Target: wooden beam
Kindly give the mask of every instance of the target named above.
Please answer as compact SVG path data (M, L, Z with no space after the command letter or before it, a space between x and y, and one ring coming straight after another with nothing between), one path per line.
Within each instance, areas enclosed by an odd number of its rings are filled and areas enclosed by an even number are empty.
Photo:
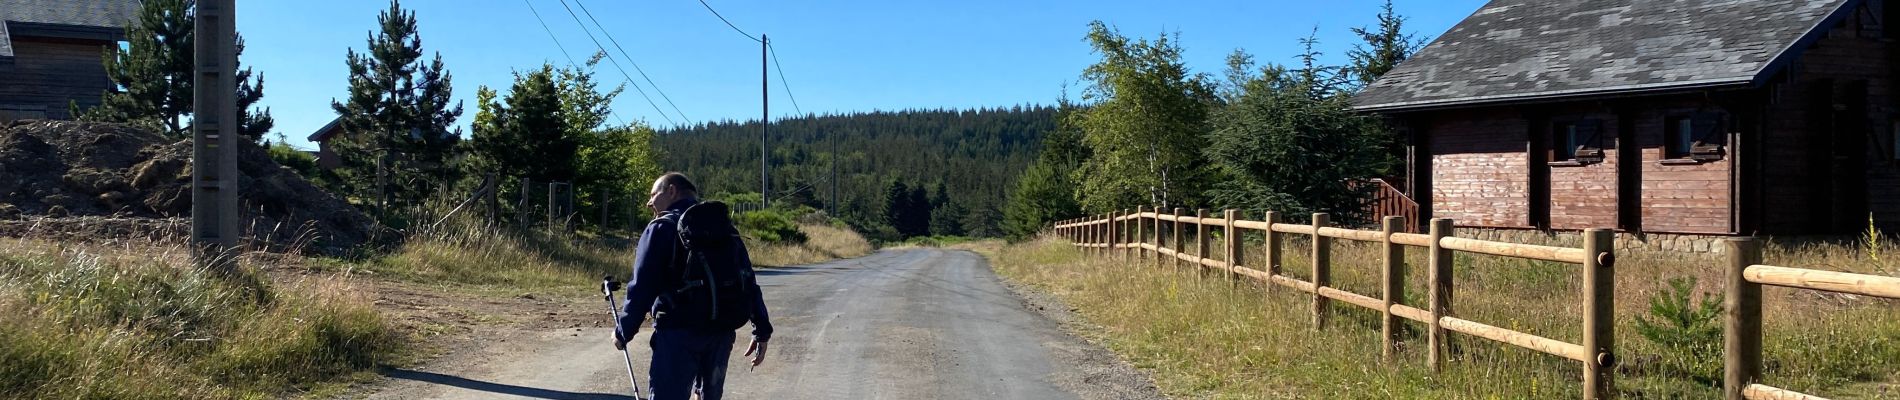
M1311 279L1315 286L1320 289L1315 291L1312 304L1313 322L1315 330L1322 330L1326 327L1329 317L1330 301L1322 292L1331 283L1330 274L1330 259L1332 238L1320 235L1319 231L1330 224L1330 215L1326 213L1313 213L1312 218L1313 233L1311 237Z
M1381 279L1383 286L1380 310L1382 314L1381 334L1383 342L1382 351L1382 359L1390 362L1396 356L1400 331L1403 327L1402 323L1392 310L1393 305L1403 302L1405 273L1404 264L1404 246L1391 240L1394 235L1402 230L1404 225L1404 217L1388 216L1382 219L1381 232L1386 238L1382 243L1384 255Z
M1439 322L1442 327L1451 331L1467 334L1586 363L1591 363L1595 357L1583 346L1507 329L1453 317L1442 317Z
M1750 265L1743 271L1744 275L1750 282L1777 286L1900 299L1900 278L1861 274L1803 269L1764 265Z
M1582 264L1588 256L1583 249L1499 242L1462 238L1448 237L1441 239L1441 246L1447 249L1501 256Z
M1615 282L1614 275L1613 232L1605 229L1586 229L1583 238L1583 250L1588 254L1583 263L1583 293L1586 305L1582 346L1591 356L1583 360L1584 366L1584 398L1592 400L1613 398L1615 388L1613 382L1615 358L1614 345L1614 304Z
M1758 238L1731 238L1726 241L1726 253L1729 263L1726 276L1727 280L1724 304L1724 400L1740 400L1745 398L1744 389L1759 379L1762 365L1762 328L1761 285L1749 281L1745 273L1748 268L1761 262L1761 246Z
M1431 281L1429 288L1429 309L1431 313L1428 336L1428 365L1433 372L1441 371L1447 353L1446 332L1441 321L1449 315L1451 310L1453 282L1452 271L1453 255L1452 250L1442 246L1443 240L1453 234L1453 222L1449 219L1434 219L1430 221L1429 233L1430 237L1429 274Z

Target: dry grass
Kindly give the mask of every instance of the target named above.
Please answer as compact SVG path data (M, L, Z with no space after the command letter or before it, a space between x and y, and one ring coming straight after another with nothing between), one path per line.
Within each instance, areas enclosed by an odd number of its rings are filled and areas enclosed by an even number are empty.
M605 275L626 276L631 270L633 250L607 246L570 238L551 236L538 232L512 232L475 225L465 225L414 236L394 253L361 264L375 273L400 279L426 283L457 283L496 287L533 289L552 288L591 288ZM336 268L356 268L355 263L337 263Z
M1310 322L1311 295L1278 287L1270 293L1251 281L1232 287L1214 271L1199 279L1189 266L1155 268L1153 259L1127 264L1116 259L1086 258L1062 241L1045 239L998 249L992 257L1000 274L1053 292L1106 331L1095 333L1110 346L1151 372L1169 395L1196 398L1572 398L1580 396L1581 366L1566 360L1454 333L1454 360L1443 374L1426 371L1422 338L1409 335L1394 363L1379 360L1378 314L1336 301L1332 328L1315 333ZM1830 296L1772 288L1765 291L1767 383L1839 398L1871 398L1900 394L1900 390L1877 382L1900 382L1900 302ZM1461 254L1455 262L1456 314L1473 320L1575 343L1581 336L1580 272L1575 266ZM1648 310L1648 300L1674 276L1699 276L1699 291L1719 295L1721 260L1700 256L1624 254L1617 268L1617 349L1624 362L1616 382L1627 398L1709 398L1718 395L1710 383L1667 371L1663 366L1698 360L1670 360L1669 352L1637 335L1633 321ZM1870 260L1850 245L1771 245L1766 261L1782 265L1861 272L1895 271L1895 263ZM1361 294L1378 295L1377 252L1374 246L1340 244L1334 251L1334 285ZM1424 307L1424 251L1409 250L1406 304ZM1310 276L1304 240L1291 240L1286 246L1285 273L1305 280ZM1262 260L1258 246L1249 246L1249 260Z
M273 397L311 388L313 384L370 369L398 348L399 341L347 277L311 276L272 284L249 271L231 277L194 267L181 247L153 245L77 245L22 239L0 240L0 325L0 398L179 398L184 399ZM256 258L247 258L244 271L257 270Z
M752 261L762 267L798 265L815 263L838 259L860 257L871 253L874 249L870 242L861 235L847 228L818 224L800 224L798 229L806 235L807 239L804 243L794 244L771 244L749 243Z

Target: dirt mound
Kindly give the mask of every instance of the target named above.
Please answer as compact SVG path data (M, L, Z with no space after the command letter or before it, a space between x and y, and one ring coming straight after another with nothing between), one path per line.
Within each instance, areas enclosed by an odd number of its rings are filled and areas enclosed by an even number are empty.
M0 126L0 220L16 225L32 219L37 231L64 225L58 219L71 218L75 221L95 221L104 216L111 220L170 219L189 217L191 211L190 164L192 149L190 141L171 141L157 134L121 124L56 121L22 121ZM250 143L239 145L240 195L248 238L276 247L306 245L321 253L341 253L370 242L386 230L362 212L271 160L263 147ZM109 232L114 229L86 229Z

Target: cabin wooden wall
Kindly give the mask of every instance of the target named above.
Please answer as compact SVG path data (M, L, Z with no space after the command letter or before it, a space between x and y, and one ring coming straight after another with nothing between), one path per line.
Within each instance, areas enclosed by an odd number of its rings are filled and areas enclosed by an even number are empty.
M43 110L47 117L57 119L69 119L69 105L76 101L82 109L99 105L103 93L110 85L102 63L107 42L83 40L49 39L14 35L11 39L15 56L9 63L0 63L0 108L16 109L21 108Z
M1763 139L1763 231L1774 234L1850 234L1866 228L1870 214L1887 225L1900 223L1900 172L1881 148L1881 138L1892 136L1893 112L1891 44L1883 42L1879 29L1862 24L1863 18L1848 18L1847 22L1830 30L1827 36L1803 52L1786 75L1774 82Z

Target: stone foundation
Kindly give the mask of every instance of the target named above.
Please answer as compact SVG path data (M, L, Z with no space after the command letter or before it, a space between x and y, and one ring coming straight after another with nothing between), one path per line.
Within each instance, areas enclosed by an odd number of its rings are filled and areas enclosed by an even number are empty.
M1617 232L1615 236L1615 250L1624 251L1721 254L1724 247L1722 241L1733 236L1719 235L1708 235ZM1504 242L1569 247L1580 247L1582 243L1581 231L1546 231L1542 230L1469 227L1456 227L1454 236L1459 237Z

